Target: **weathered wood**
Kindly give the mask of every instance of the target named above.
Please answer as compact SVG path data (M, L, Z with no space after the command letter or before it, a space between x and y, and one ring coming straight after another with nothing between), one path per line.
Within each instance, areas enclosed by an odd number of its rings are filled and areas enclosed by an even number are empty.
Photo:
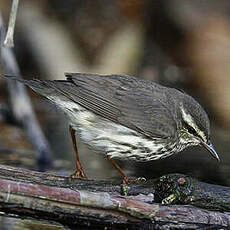
M186 205L163 205L159 203L153 203L153 195L154 191L153 187L157 188L159 193L162 181L166 185L167 181L161 179L144 182L131 184L129 192L132 195L125 197L120 195L120 184L106 181L98 181L78 179L71 179L68 177L32 171L0 165L0 214L5 215L23 218L28 217L58 222L73 229L87 229L90 225L94 229L100 229L106 227L109 229L155 229L166 229L170 226L176 229L194 229L207 226L226 228L230 225L230 212L212 211ZM177 183L183 182L183 179L188 180L187 176L177 174L175 178ZM211 185L201 183L200 191L205 190ZM213 189L218 188L226 189L229 197L229 188L214 185ZM191 179L192 184L194 182L198 186L200 182ZM171 174L168 178L173 178ZM172 194L168 191L167 195Z

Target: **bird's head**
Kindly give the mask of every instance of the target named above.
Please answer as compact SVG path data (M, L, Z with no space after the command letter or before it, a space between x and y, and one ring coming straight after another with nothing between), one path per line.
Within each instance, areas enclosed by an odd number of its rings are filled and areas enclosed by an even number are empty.
M191 97L187 95L184 95L183 99L179 105L180 117L180 141L182 145L200 145L202 146L209 151L211 155L219 161L220 160L218 155L213 146L210 140L210 122L208 117L206 113L199 103L197 102Z

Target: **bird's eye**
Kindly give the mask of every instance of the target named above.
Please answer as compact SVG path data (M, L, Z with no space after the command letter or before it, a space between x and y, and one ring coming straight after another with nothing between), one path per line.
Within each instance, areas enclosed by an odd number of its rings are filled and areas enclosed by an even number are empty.
M185 126L188 132L193 135L195 136L199 136L194 128L189 125L185 122Z

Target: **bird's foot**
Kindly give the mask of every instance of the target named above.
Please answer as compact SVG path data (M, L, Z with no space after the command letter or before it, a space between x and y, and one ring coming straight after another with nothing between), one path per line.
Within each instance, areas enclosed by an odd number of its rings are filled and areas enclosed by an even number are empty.
M73 179L85 178L86 179L87 178L83 170L84 169L77 169L74 173L70 175L70 178Z
M128 194L129 189L130 191L130 186L129 188L128 183L132 182L136 183L137 182L143 182L147 180L143 177L135 178L131 178L123 177L121 187L121 195L127 196Z
M122 182L124 184L126 184L132 182L145 182L146 180L146 178L142 177L135 178L131 178L123 177Z

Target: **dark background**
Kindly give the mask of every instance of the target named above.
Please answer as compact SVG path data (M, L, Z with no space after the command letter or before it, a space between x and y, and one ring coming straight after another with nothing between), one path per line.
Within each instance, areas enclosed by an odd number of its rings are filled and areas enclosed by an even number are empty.
M131 176L143 176L147 178L153 178L165 174L175 172L191 175L201 180L217 184L230 185L230 156L229 152L230 140L230 2L226 0L195 0L191 1L173 0L157 1L149 0L119 0L115 1L99 0L45 0L37 1L25 0L20 2L16 25L14 49L23 75L27 78L56 79L64 79L64 72L86 72L110 74L127 74L154 81L164 85L181 89L191 95L202 104L210 117L212 130L212 141L221 159L220 163L213 159L207 151L200 147L194 147L166 159L148 163L120 162L126 173ZM45 134L49 140L59 166L58 173L70 173L74 168L74 155L68 130L68 125L63 114L53 105L29 90L28 91L33 99L34 108ZM88 178L107 179L119 178L118 174L106 160L104 154L95 154L80 143L80 156ZM0 142L0 147L31 149L30 145L26 141L26 135L18 128L7 126L1 121ZM0 0L0 9L4 16L6 22L8 22L11 1ZM1 102L7 102L7 94L5 82L1 81ZM12 158L4 161L8 164L21 166L21 160Z

